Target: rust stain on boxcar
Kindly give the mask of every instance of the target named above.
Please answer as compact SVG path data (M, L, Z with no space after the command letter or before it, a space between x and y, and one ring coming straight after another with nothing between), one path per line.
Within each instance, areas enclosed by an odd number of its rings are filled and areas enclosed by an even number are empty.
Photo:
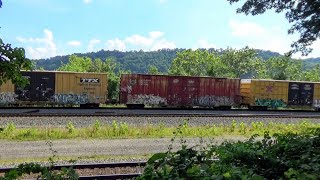
M204 107L223 106L230 106L234 105L240 101L240 92L239 88L240 84L240 79L215 78L211 77L198 77L180 76L158 75L125 74L121 75L120 94L120 103L129 104L143 104L147 105L172 106L200 106Z

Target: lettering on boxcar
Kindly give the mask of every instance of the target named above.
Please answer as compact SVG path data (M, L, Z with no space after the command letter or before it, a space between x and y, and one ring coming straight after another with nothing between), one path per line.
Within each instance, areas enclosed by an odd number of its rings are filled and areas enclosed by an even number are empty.
M129 81L129 85L131 85L131 86L136 84L136 79L130 79Z
M193 104L195 105L211 107L224 106L231 106L235 104L233 98L225 96L201 96L203 97L199 97L195 99L194 98Z
M13 93L2 93L4 92L0 93L0 105L5 105L12 104L16 102L16 99L17 95Z
M149 84L151 81L151 79L142 79L139 81L139 85L144 86L150 85Z
M88 103L89 101L88 95L84 94L78 95L80 94L76 94L71 93L67 94L55 94L53 97L55 103L62 104L74 104L76 105Z
M271 108L282 108L287 106L287 104L281 99L262 99L258 98L255 100L255 104L258 106L265 106Z
M100 82L99 78L80 78L80 82L83 83L99 83Z

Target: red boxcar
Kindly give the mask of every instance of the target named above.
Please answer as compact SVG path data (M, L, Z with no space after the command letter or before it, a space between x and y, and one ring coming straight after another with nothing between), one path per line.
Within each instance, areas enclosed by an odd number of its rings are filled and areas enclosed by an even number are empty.
M120 103L126 104L129 106L140 106L149 105L179 107L191 107L195 106L204 107L229 107L240 104L240 79L217 78L211 77L202 77L180 76L158 75L128 74L124 74L121 76L120 89Z

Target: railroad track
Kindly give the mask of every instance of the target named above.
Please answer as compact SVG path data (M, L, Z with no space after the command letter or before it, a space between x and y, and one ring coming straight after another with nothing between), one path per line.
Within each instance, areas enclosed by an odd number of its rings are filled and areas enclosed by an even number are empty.
M320 118L320 112L310 111L290 111L286 110L276 111L262 111L234 110L228 110L224 111L220 110L200 109L136 109L136 110L121 108L104 108L88 109L68 108L64 109L60 108L56 109L46 108L5 108L4 109L0 108L0 117L236 117L245 117L278 118Z
M98 164L87 164L65 165L61 165L55 166L51 169L56 170L60 170L63 168L69 168L71 167L76 170L76 171L79 175L79 179L81 180L102 179L130 179L134 178L138 176L142 173L144 166L145 168L146 162L144 161L141 161L137 162L120 162L116 163ZM0 168L0 174L3 174L2 175L7 172L14 169L15 168Z
M109 113L102 113L98 112L92 113L44 113L28 112L26 113L0 113L0 117L210 117L214 118L215 117L219 117L250 118L308 118L308 119L312 118L319 119L320 117L320 113L316 114L294 114L296 113L288 114L241 114L243 113L237 114L201 114L183 113L179 113L163 114L159 113L137 114L131 114L125 113L121 114L115 113L117 114Z

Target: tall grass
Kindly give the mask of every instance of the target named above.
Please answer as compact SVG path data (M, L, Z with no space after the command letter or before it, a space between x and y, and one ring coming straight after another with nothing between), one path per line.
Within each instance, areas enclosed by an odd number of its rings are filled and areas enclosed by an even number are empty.
M106 139L119 138L155 138L172 137L177 127L167 127L162 124L153 125L149 124L137 127L138 126L131 126L124 122L118 122L114 120L111 124L103 124L97 119L91 126L82 128L76 128L72 122L66 124L65 128L55 128L49 127L41 128L37 127L25 128L17 128L14 123L8 123L4 128L0 128L0 139L13 140L33 140L64 139L79 138L83 139L94 138ZM209 125L201 126L190 126L186 120L180 129L180 136L187 137L204 137L227 136L251 136L255 134L262 135L267 131L271 134L280 133L299 133L304 132L310 128L320 128L320 124L312 123L307 121L303 121L300 123L292 124L276 123L272 122L268 123L260 122L253 122L250 124L243 122L238 123L234 120L229 124Z

